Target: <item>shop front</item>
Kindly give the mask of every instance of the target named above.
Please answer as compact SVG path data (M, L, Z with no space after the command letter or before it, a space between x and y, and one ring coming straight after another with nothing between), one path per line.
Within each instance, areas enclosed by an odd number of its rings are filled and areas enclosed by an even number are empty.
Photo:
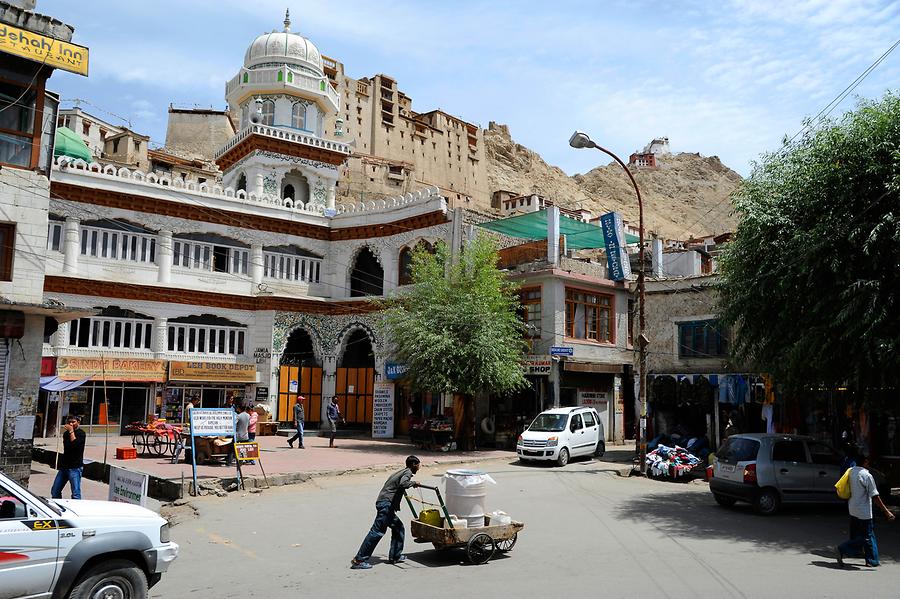
M158 397L166 378L166 361L160 360L110 358L59 357L56 366L56 374L62 381L76 381L89 378L89 382L69 391L48 394L47 398L46 435L52 436L56 433L54 424L71 415L78 416L87 432L93 434L106 431L112 434L125 434L125 429L130 423L146 421L149 414L156 412L157 404L150 399Z
M164 391L161 416L169 422L184 422L185 414L184 409L188 401L193 400L194 407L215 408L230 406L240 403L246 404L251 397L249 386L257 382L257 372L255 364L220 363L197 361L170 361L169 366L169 379Z
M554 363L550 355L526 355L524 361L526 386L512 393L503 395L491 394L489 399L488 412L484 415L479 409L480 425L477 434L479 443L497 448L514 450L518 435L529 425L536 415L542 411L553 407L552 392L549 382Z
M560 406L587 406L596 409L604 426L605 440L610 443L624 438L625 396L623 381L624 365L570 359L563 362L560 378Z

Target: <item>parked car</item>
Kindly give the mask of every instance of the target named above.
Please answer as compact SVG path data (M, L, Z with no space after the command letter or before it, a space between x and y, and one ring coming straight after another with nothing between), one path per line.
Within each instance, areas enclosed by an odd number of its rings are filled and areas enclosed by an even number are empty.
M0 473L0 599L63 597L74 599L113 597L124 599L146 599L148 592L178 555L179 546L169 539L169 524L154 512L138 506L122 503L82 500L49 500L36 496Z
M845 457L827 444L805 436L778 434L737 434L729 437L717 452L710 484L710 489L717 503L729 508L739 501L750 502L757 513L767 515L775 514L783 503L842 503L833 486L845 471ZM881 490L884 480L883 476L873 470L873 475ZM891 489L884 489L888 495Z
M520 461L554 461L561 466L565 466L571 457L590 455L602 456L605 451L605 433L603 424L595 409L587 407L566 407L545 411L538 415L524 432L518 437L516 450Z

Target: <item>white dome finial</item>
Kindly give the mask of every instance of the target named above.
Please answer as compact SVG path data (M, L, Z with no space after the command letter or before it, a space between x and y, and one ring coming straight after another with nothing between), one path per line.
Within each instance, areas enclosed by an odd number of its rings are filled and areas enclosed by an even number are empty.
M284 32L290 32L290 28L291 22L289 12L289 8L287 8L286 11L284 23Z

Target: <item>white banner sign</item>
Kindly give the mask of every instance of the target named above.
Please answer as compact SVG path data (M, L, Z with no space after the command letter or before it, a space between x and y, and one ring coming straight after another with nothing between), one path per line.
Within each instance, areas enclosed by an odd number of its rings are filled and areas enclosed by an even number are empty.
M235 414L233 410L229 408L206 409L202 408L194 408L190 410L191 426L191 433L195 436L223 436L227 437L234 436L234 418Z
M372 434L373 438L394 438L394 408L395 386L393 382L377 382L374 384L373 403L373 411Z
M128 470L110 465L108 501L127 503L141 506L145 506L147 494L147 490L149 475Z

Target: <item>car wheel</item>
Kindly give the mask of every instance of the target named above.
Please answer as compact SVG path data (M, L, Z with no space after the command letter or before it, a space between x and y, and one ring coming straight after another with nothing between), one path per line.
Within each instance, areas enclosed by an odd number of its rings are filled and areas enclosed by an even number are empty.
M780 506L780 497L775 489L767 488L761 490L757 495L753 503L754 510L761 515L772 515L776 513Z
M566 466L569 461L569 456L570 458L569 452L567 448L562 448L559 452L558 456L557 461L558 466Z
M148 584L146 576L142 570L132 562L127 560L111 560L92 568L82 575L69 595L69 599L99 599L103 598L124 599L146 599L148 595Z
M605 453L605 441L601 440L598 443L594 453L595 458L596 457L602 457Z
M716 493L712 493L717 504L724 507L729 508L734 506L736 502L736 499Z

